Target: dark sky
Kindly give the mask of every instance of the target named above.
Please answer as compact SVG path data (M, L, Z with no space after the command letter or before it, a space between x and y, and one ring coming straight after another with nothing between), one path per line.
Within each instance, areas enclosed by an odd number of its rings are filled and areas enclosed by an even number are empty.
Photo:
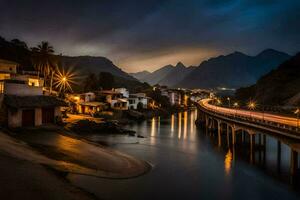
M0 0L0 35L8 39L17 38L24 40L31 46L35 46L39 41L48 40L55 48L56 52L68 55L83 55L106 56L126 71L152 70L167 64L175 64L180 61L187 65L197 65L204 59L221 54L225 54L237 50L253 55L266 48L273 48L294 54L300 50L300 0L79 0Z

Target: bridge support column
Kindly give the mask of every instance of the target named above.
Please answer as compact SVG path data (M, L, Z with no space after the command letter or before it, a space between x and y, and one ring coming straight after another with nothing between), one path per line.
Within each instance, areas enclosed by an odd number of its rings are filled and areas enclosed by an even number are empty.
M208 119L207 115L205 115L205 125L208 129L209 123L209 117Z
M291 149L290 165L290 172L292 176L296 175L297 170L298 168L298 152L294 151L296 150Z
M261 141L262 143L261 137L261 133L259 133L258 138L259 152L259 162L261 165L261 150L262 146Z
M230 144L230 134L229 136L230 132L230 127L228 123L227 125L227 133L226 131L227 139L227 145L229 148Z
M244 130L242 130L241 135L242 140L242 144L244 144L245 140L245 135Z
M263 135L263 164L265 167L266 159L266 147L267 143L266 145L267 142L266 135Z
M236 141L236 131L234 127L232 127L232 144L235 145Z
M277 169L279 173L281 170L281 143L278 139L277 146Z
M249 134L250 132L250 161L251 163L255 163L255 134L253 134L250 130Z
M222 144L221 137L221 130L222 132L221 127L221 121L219 120L217 120L217 124L218 128L217 126L218 136L218 145L220 148Z

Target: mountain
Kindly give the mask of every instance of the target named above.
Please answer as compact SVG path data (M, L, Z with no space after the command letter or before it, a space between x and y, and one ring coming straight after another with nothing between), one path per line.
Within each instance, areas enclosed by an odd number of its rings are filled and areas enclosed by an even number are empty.
M170 72L171 72L174 67L175 66L170 65L166 65L168 66L165 66L153 72L147 76L143 79L140 79L140 81L149 83L150 85L154 85L158 83Z
M137 80L119 68L115 65L108 59L104 57L79 56L75 57L67 56L63 56L57 55L57 56L62 63L62 66L68 67L72 67L76 70L81 72L81 74L86 74L90 72L98 74L100 72L109 72L115 76L121 77L130 80ZM21 70L34 70L32 62L32 52L25 42L15 39L8 41L0 36L0 59L3 59L13 61L19 63Z
M172 87L174 86L179 82L196 67L186 67L183 63L179 62L176 66L171 65L167 65L151 73L140 72L133 74L132 75L142 82L146 82L152 85L158 84L167 86Z
M271 105L300 105L300 52L288 60L282 63L277 69L273 70L259 79L254 85L247 87L238 89L236 92L236 98L243 100L254 99L260 103L258 104Z
M113 62L108 59L104 57L81 56L74 57L66 56L60 56L60 62L61 60L63 66L70 66L79 71L83 74L93 73L98 74L101 72L108 72L115 76L121 77L130 80L136 80L136 79L125 72L123 71L115 65L114 66Z
M134 73L130 73L128 74L139 80L143 80L144 78L150 74L151 74L151 73L145 70L140 72Z
M273 69L281 63L290 58L288 54L271 49L267 49L255 56L251 56L244 54L240 52L235 52L225 56L224 55L214 58L208 60L201 63L197 68L193 70L193 73L189 73L181 82L177 84L178 87L195 88L213 88L222 87L233 88L237 88L250 85L256 82L259 77L267 73Z
M195 69L195 67L188 67L184 66L180 61L171 71L158 82L158 84L163 85L170 86L170 87L174 86L185 78L185 76L191 72L191 71Z

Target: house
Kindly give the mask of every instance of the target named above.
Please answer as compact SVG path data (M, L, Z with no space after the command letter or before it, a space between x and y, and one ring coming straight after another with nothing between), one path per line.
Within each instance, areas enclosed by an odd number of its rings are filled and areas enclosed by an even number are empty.
M168 93L168 97L171 105L180 105L181 103L181 94L176 90L169 90Z
M87 93L80 94L80 98L79 96L81 102L90 102L95 101L96 97L95 93L91 92L87 92Z
M128 106L129 104L127 99L125 98L119 98L121 99L117 99L112 105L111 108L115 110L128 110Z
M121 93L123 95L123 97L128 98L129 96L129 91L125 88L117 88L113 89L114 92Z
M0 64L0 69L7 70L5 73L9 74L4 78L0 80L0 123L3 125L14 128L26 126L38 126L44 124L55 123L57 119L61 118L61 112L60 110L61 106L68 106L65 102L53 96L47 96L43 95L43 89L44 81L38 77L34 75L22 74L18 74L16 69L17 65L8 62L7 65Z
M123 97L123 94L112 90L103 90L99 92L98 93L98 98L104 99L110 106L110 108L117 110L128 110L128 104L129 106L128 99Z
M96 97L95 93L91 92L87 92L89 93L77 94L69 94L67 97L69 101L73 103L72 108L73 108L73 112L75 112L79 114L84 114L93 115L98 112L100 112L106 109L107 107L107 105L105 103L96 101Z
M129 109L136 109L140 108L147 109L149 101L149 99L146 95L145 93L138 93L134 94L130 94L128 99L129 105Z
M79 114L85 114L92 115L92 117L95 113L100 112L106 109L107 107L106 103L99 102L95 102L95 101L93 102L81 102L79 103L77 109L79 110L77 110Z
M61 112L60 108L63 106L67 106L65 102L56 98L52 96L45 96L41 95L37 96L22 96L10 95L6 95L1 98L3 103L1 107L1 111L4 115L1 118L1 122L9 127L13 128L31 126L38 126L46 124L51 124L56 122L61 116Z
M14 62L1 59L0 60L0 80L10 79L11 77L16 75L17 74L17 70L18 64Z

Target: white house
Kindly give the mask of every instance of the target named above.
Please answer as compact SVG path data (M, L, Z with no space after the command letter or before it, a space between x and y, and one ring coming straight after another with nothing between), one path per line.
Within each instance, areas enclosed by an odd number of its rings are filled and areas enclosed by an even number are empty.
M112 90L104 90L99 92L99 96L102 97L100 96L104 97L106 102L109 103L111 108L117 110L128 110L128 104L129 106L128 99L123 97L123 94Z
M125 88L117 88L113 89L113 91L119 93L123 95L123 97L128 98L129 96L129 91Z
M149 103L148 99L149 99L146 95L145 93L137 93L135 94L130 94L128 99L129 103L129 108L132 109L138 109L139 105L142 106L140 107L146 109L148 106L148 101Z
M0 123L9 127L15 128L25 126L38 126L43 124L54 123L57 119L61 117L60 106L66 106L65 102L56 98L52 96L43 96L43 89L44 81L36 76L33 75L17 74L17 64L8 62L4 63L1 59L0 64L0 84Z

